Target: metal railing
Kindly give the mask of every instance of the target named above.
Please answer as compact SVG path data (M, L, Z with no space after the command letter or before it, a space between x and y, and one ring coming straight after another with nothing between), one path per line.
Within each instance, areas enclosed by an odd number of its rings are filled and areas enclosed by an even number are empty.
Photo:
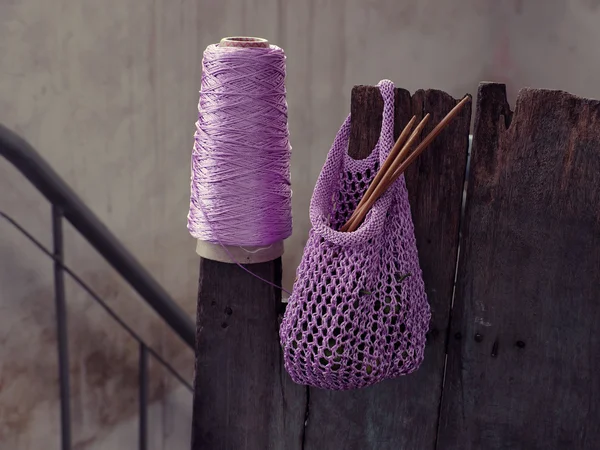
M167 323L189 347L195 348L195 327L190 317L184 313L158 283L100 221L64 181L28 143L15 133L0 125L0 153L30 181L52 204L52 220L53 250L48 249L12 217L0 211L0 216L26 237L54 262L55 307L56 311L61 423L61 450L71 450L71 423L67 313L65 299L65 273L85 290L139 345L139 449L147 450L148 410L148 360L150 355L162 365L192 393L192 386L126 323L117 315L103 299L72 270L64 264L63 219L67 219L73 226Z

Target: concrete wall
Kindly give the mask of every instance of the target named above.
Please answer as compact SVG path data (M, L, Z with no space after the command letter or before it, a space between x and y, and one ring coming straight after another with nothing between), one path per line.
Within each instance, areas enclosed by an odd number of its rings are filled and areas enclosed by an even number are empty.
M307 209L313 185L336 131L348 111L351 86L389 78L411 91L429 87L443 89L458 97L467 92L474 94L481 79L507 82L512 100L520 86L564 89L583 96L600 97L600 0L304 0L228 0L212 1L174 0L52 0L1 0L0 5L0 121L25 136L32 143L191 315L194 311L198 260L185 227L189 193L189 162L200 81L200 62L203 48L227 35L259 35L283 47L288 55L288 96L293 153L294 231L284 259L285 285L290 287L309 227ZM0 450L58 449L58 407L51 263L5 223L0 223ZM68 285L69 296L75 449L128 448L136 441L137 347L79 288ZM83 240L67 229L67 262L152 344L191 379L192 355ZM189 449L190 398L156 366L152 365L152 449ZM0 209L14 216L45 244L50 245L48 204L9 166L0 161Z

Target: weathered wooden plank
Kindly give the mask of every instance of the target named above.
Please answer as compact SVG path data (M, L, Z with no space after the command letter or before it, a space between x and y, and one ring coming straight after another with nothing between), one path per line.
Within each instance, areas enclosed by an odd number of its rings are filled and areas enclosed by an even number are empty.
M482 84L479 89L466 213L459 267L438 449L443 450L496 450L597 449L600 441L600 335L597 328L600 318L600 102L575 97L563 92L525 89L519 93L514 115L507 104L504 84Z
M422 367L414 374L357 391L338 392L310 389L305 450L363 450L434 449L444 366L446 339L455 270L458 242L460 210L468 144L471 108L469 103L453 123L410 168L406 174L422 269L433 314L425 360ZM351 111L353 119L349 152L354 158L365 158L376 143L381 127L383 103L377 87L358 86L353 89ZM418 91L412 98L406 90L399 89L396 93L396 136L415 113L420 119L427 111L433 116L423 133L428 133L457 102L448 95L439 91Z
M236 265L201 259L197 317L197 337L194 406L192 432L192 450L301 450L306 399L306 388L293 384L284 370L278 334L279 318L282 308L280 291L246 272ZM245 266L253 273L279 286L281 282L281 258L271 262Z

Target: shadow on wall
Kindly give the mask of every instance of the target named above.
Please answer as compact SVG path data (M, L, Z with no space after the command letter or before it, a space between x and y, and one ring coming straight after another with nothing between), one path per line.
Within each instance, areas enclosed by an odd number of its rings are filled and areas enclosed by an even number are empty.
M6 234L14 239L0 241L0 254L13 263L0 275L1 297L0 329L4 330L0 338L0 443L0 448L45 448L47 439L59 437L59 412L58 373L54 303L54 287L51 262L43 256L34 264L23 257L31 247L25 239L8 229L7 222L3 221ZM86 449L99 442L120 424L138 415L138 367L139 345L83 292L82 288L66 277L66 293L68 301L68 320L73 440L74 448ZM143 330L147 342L157 349L190 381L193 353L155 316ZM79 274L84 281L105 301L116 306L122 302L133 303L134 292L110 269ZM149 401L163 403L173 390L181 386L164 368L150 357L149 374ZM35 288L25 295L10 295L16 290L11 287L14 279L31 279ZM39 274L43 272L43 265L50 276L40 284ZM126 313L130 318L145 314L138 310L136 314ZM191 409L187 408L185 416L191 421ZM190 405L192 395L188 392ZM136 321L128 320L135 326Z

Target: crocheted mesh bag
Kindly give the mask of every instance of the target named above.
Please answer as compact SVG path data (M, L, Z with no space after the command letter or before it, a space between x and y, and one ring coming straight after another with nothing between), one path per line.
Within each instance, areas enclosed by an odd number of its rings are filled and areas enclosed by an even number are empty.
M327 389L344 390L364 387L386 379L410 373L418 368L423 359L426 333L429 324L430 314L419 264L407 190L403 176L376 202L360 227L354 232L337 231L348 219L391 149L393 142L394 112L394 84L384 79L378 85L384 101L383 122L379 141L369 158L354 161L347 153L350 128L350 116L346 120L338 133L316 184L310 206L310 218L312 226L294 286L280 329L280 335L286 369L296 383Z

